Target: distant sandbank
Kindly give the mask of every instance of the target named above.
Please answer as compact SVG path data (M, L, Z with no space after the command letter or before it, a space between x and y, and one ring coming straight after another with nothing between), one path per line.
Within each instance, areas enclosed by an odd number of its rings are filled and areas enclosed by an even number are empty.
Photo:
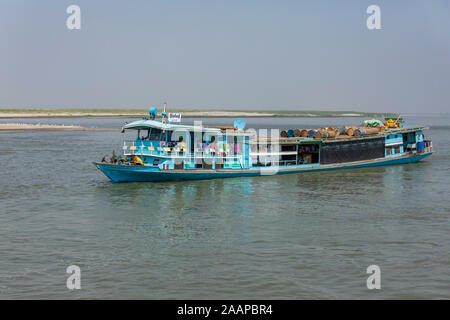
M381 116L381 113L360 112L346 111L293 111L289 110L269 111L230 110L183 110L175 109L169 111L182 113L182 117L187 118L233 117L231 118L240 117L370 117ZM110 109L18 109L0 109L0 118L67 118L98 117L121 118L145 117L149 114L144 110Z

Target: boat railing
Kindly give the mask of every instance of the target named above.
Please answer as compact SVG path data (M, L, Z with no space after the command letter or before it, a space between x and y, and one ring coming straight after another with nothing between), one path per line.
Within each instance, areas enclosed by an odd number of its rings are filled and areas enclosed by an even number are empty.
M237 161L242 168L244 165L243 154L234 154L227 152L223 153L213 152L196 148L194 149L195 153L188 152L180 148L157 145L157 143L153 143L150 141L139 141L133 140L131 141L124 141L123 147L123 156L131 156L135 155L140 156L151 156L164 158L181 159L197 159L216 160L220 159L227 162L232 161Z
M130 140L124 141L123 148L123 152L124 156L130 156L134 155L143 156L150 156L167 158L190 159L201 159L214 160L221 159L226 162L233 161L237 161L242 168L244 160L242 154L235 154L228 152L223 153L209 152L206 150L198 148L194 148L194 153L188 152L179 148L175 147L161 146L158 141L151 141ZM298 164L302 164L301 160L297 162L294 160L281 160L281 156L296 154L296 152L276 152L278 151L266 152L261 151L259 152L250 152L250 161L254 162L258 162L265 166L270 163L276 163L280 165Z

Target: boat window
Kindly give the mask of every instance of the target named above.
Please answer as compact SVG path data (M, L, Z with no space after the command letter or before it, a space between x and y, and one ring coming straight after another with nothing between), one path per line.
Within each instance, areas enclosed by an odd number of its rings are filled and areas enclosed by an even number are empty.
M305 145L291 146L291 147L284 150L284 146L282 147L282 151L288 151L286 152L298 150L297 151L297 155L291 155L283 156L284 159L284 157L291 160L296 159L298 164L311 164L318 163L319 161L319 145L315 144L311 144L309 145ZM288 162L287 162L286 164L292 164Z
M168 142L179 142L184 140L184 132L175 132L176 134L175 133L174 135L174 131L169 131L168 134Z
M161 129L153 128L152 129L150 135L150 140L154 141L158 141L165 140L165 133L163 133Z

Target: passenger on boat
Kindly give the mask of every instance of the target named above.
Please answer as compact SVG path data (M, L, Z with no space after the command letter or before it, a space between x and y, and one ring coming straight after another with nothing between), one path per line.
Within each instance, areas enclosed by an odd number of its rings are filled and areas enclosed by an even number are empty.
M112 157L110 159L110 163L116 164L115 163L117 162L117 158L115 154L115 152L113 149L112 153Z
M234 146L234 152L235 154L239 154L240 152L239 144L237 143L235 143Z
M197 142L196 147L199 152L203 150L203 144L200 138Z
M205 150L203 146L203 143L201 139L199 139L195 145L195 153L201 153L205 152Z
M303 164L307 163L305 162L306 158L305 160L304 155L302 152L300 155L299 153L299 161L298 159L299 164Z
M214 156L216 151L217 145L215 141L215 137L212 137L208 147L209 147L209 152Z
M227 154L227 144L222 142L223 141L219 141L219 146L218 144L219 152L222 156L226 156Z
M186 147L186 143L184 141L183 137L181 136L177 145L177 147L181 148L180 149L180 152L183 153L185 151Z
M143 162L142 161L138 156L134 155L133 156L131 160L131 164L135 165L139 165L139 166L143 165Z

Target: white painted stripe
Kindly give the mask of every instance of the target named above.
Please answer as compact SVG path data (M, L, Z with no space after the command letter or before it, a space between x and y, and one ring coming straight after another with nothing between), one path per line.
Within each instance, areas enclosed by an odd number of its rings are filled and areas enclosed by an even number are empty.
M402 142L391 142L393 143L388 143L384 145L386 146L390 146L401 145L404 143Z

